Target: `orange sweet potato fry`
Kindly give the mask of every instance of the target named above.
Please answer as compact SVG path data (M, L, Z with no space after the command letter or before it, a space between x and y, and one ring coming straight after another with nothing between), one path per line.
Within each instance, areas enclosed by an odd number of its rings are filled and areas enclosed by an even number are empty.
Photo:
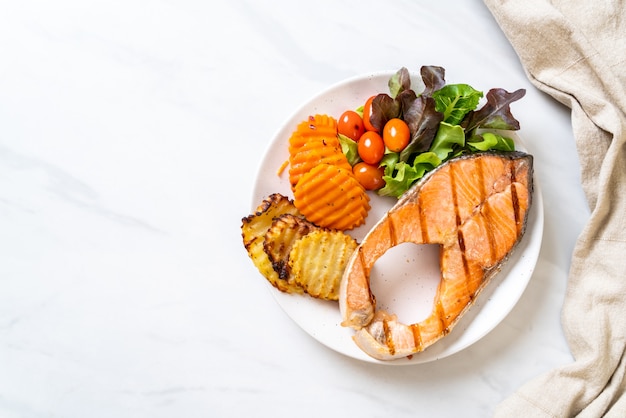
M294 191L294 205L306 219L320 226L340 230L350 230L363 224L370 208L369 197L364 189L353 175L351 170L329 164L319 164L302 176L295 186Z
M319 164L328 164L343 168L350 171L352 170L351 166L342 151L339 141L336 136L318 136L310 137L308 141L294 154L290 155L290 165L289 176L292 190L298 182L301 177Z
M297 125L296 129L292 134L289 140L289 178L292 190L302 175L306 173L320 163L327 163L347 168L351 167L341 149L341 146L337 137L337 123L335 119L330 116L319 114L311 117Z

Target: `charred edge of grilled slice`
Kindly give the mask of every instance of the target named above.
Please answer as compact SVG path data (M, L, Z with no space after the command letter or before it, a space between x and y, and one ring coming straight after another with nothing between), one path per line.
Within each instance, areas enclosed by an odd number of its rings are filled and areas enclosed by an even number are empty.
M290 268L288 262L289 254L293 246L297 240L312 231L320 228L308 221L302 216L289 213L284 213L274 218L271 225L264 238L264 249L274 269L277 273L280 280L288 280L290 276Z

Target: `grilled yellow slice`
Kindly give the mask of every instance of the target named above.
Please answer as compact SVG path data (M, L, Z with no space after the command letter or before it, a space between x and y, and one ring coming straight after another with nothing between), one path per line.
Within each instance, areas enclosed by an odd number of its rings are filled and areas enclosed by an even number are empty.
M329 300L338 300L340 283L345 268L350 257L357 247L357 243L355 239L340 231L323 229L319 229L310 232L296 241L290 253L288 262L291 274L289 282L302 287L306 293L317 298Z
M265 236L264 245L264 249L268 256L273 268L278 274L279 279L284 280L289 280L290 272L288 264L288 260L290 252L295 242L310 232L320 228L300 216L286 213L275 218L271 226Z
M275 287L283 292L294 293L302 293L303 289L298 285L294 283L290 283L286 280L282 280L274 269L270 260L264 249L265 237L272 225L274 219L284 214L298 215L299 211L295 207L290 199L283 195L276 193L269 196L259 205L254 213L242 219L242 236L244 246L254 264L262 275Z

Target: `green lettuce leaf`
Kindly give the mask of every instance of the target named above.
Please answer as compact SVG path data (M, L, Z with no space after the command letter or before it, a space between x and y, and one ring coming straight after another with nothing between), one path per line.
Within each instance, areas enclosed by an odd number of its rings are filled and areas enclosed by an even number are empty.
M383 177L385 181L385 186L377 192L382 196L392 196L398 198L418 180L424 176L428 171L430 171L442 163L442 162L435 153L429 152L425 152L418 155L411 165L403 161L398 161L396 156L396 163L392 163L393 157L382 163L385 167L385 173Z
M483 96L483 93L466 84L453 84L443 86L442 88L432 93L432 97L436 100L436 110L444 114L444 122L455 125L460 123L469 112L476 109L480 100Z
M353 166L361 161L358 152L358 146L357 142L346 136L338 133L338 137L342 150L343 154L347 157L347 159L351 166Z
M449 156L452 153L465 145L465 131L460 125L452 125L445 122L441 122L438 129L429 151L435 153L440 160L445 161Z
M514 141L510 138L502 136L501 135L489 132L485 132L474 136L467 141L467 147L473 152L494 150L503 151L514 151L515 149Z

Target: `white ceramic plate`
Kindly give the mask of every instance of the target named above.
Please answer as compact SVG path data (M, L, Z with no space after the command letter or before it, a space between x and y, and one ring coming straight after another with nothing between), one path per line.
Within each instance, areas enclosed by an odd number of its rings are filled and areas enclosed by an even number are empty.
M282 308L302 329L324 345L347 356L368 362L396 365L417 364L437 360L458 352L482 338L505 318L519 300L531 277L539 254L543 232L543 203L539 187L535 181L534 196L525 235L501 271L483 291L471 308L448 335L422 352L409 358L392 361L380 361L370 357L360 350L352 340L353 329L342 327L338 303L318 300L307 296L285 294L268 285L271 293ZM402 322L415 323L426 317L430 312L436 287L439 281L438 248L434 245L403 244L391 249L376 262L371 275L371 285L379 306L397 314ZM257 177L252 200L253 210L269 194L277 192L293 198L288 181L288 168L280 176L276 173L288 157L288 139L298 123L315 114L328 114L338 118L345 109L357 109L369 96L382 92L388 93L388 80L394 72L390 71L352 78L331 87L305 104L288 119L272 141L262 161ZM351 233L358 241L397 200L392 198L383 198L370 191L372 208L365 224ZM421 91L421 79L413 74L412 89ZM525 150L517 135L512 134L518 149Z

